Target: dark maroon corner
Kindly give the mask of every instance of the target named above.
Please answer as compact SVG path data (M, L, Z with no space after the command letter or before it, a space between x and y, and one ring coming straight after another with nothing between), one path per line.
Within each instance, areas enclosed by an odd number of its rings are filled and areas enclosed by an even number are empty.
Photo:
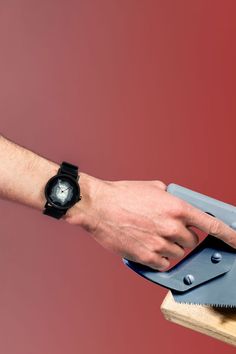
M59 163L64 160L80 166L81 170L103 179L162 179L166 184L174 182L232 204L236 204L235 183L235 147L236 115L235 92L236 72L235 21L236 1L139 1L123 0L45 1L14 0L0 2L0 112L1 132L13 140ZM140 278L126 268L119 257L109 253L96 244L88 234L80 229L49 218L33 210L1 200L0 275L0 352L6 354L83 354L160 353L164 354L235 353L233 348L208 337L165 321L160 311L160 305L166 294L165 290Z

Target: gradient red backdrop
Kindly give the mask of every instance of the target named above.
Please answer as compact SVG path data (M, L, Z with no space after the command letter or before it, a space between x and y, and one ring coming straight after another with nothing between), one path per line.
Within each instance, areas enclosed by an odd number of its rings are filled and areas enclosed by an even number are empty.
M235 96L236 74L236 34L236 1L180 0L93 0L74 1L70 0L1 0L0 7L0 111L1 132L17 143L59 163L64 159L79 164L81 170L104 179L160 179L167 183L174 182L236 205L235 183L236 169L234 165L235 159L236 105ZM187 354L236 353L234 348L208 337L166 321L160 312L160 305L166 294L165 290L140 278L126 268L118 257L105 251L83 230L48 218L31 209L1 200L0 275L0 354L107 354L136 353Z

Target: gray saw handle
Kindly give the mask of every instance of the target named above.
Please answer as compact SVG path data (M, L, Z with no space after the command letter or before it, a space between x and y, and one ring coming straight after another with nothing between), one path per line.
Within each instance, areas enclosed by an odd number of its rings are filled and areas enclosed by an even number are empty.
M182 293L209 281L219 277L230 271L235 261L236 250L232 248L224 242L210 235L208 235L203 241L178 263L170 269L164 272L157 271L138 263L124 259L124 263L135 272L146 279L169 289L173 292ZM178 185L172 183L167 187L167 191L171 194L185 201L195 207L216 217L232 228L236 230L236 207ZM215 253L223 258L218 262L212 260ZM194 281L188 282L185 281L187 275L193 276Z
M195 207L205 212L214 216L228 225L232 228L236 230L236 207L232 205L223 202L191 190L176 184L172 183L168 185L167 190L169 193L185 201Z

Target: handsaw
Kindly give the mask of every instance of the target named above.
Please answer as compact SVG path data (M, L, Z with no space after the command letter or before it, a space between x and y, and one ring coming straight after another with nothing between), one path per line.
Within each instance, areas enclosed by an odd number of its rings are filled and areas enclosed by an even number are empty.
M173 296L176 302L182 303L213 306L220 307L236 307L236 250L221 240L211 235L207 235L205 239L183 259L169 270L161 272L135 262L123 259L124 263L136 273L150 281L171 290ZM236 207L210 197L191 190L173 183L167 186L167 192L187 202L197 208L221 220L232 228L236 230Z

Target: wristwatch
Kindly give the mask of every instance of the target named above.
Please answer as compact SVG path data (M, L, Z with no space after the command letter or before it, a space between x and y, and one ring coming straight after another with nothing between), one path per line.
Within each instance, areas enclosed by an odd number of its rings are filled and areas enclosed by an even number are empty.
M78 167L67 162L63 161L61 164L57 174L51 178L50 178L45 187L45 193L46 201L45 208L42 213L58 219L59 219L66 214L67 210L73 206L76 203L81 200L80 191L79 180Z

